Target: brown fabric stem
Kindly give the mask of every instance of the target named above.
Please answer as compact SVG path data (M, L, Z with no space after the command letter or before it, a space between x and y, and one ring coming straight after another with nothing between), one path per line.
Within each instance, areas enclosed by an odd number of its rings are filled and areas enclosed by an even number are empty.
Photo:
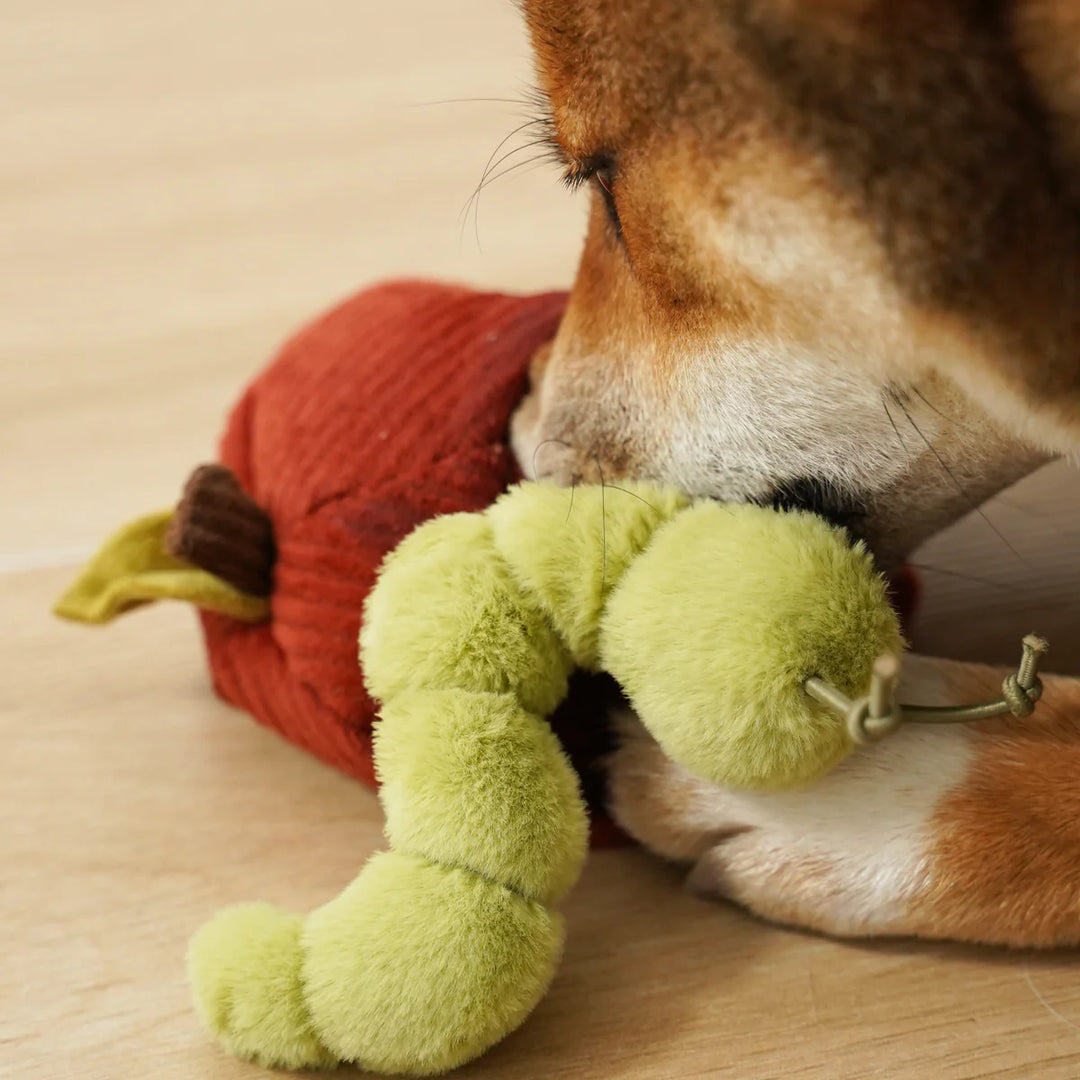
M265 597L271 594L276 550L271 519L241 487L234 473L223 465L201 465L189 477L165 538L165 546L168 553L216 576L243 592L253 596Z

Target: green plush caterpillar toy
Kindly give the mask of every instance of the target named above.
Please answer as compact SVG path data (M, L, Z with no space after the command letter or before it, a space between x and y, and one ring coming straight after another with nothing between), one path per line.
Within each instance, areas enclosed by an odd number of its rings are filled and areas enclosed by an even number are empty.
M553 909L577 879L586 854L587 822L575 774L544 719L565 696L572 669L606 670L619 681L644 723L670 756L698 775L725 785L763 788L809 783L841 760L855 745L843 716L806 693L805 682L815 676L850 698L866 693L876 658L902 649L899 625L867 552L814 515L692 500L669 490L638 484L568 490L524 483L483 513L443 516L421 526L388 557L366 606L361 652L367 686L382 706L375 751L390 850L376 855L339 896L303 919L260 904L226 909L198 932L190 947L189 968L201 1014L229 1051L269 1066L300 1068L351 1062L382 1073L434 1074L468 1062L516 1028L541 998L553 975L563 942L562 920Z

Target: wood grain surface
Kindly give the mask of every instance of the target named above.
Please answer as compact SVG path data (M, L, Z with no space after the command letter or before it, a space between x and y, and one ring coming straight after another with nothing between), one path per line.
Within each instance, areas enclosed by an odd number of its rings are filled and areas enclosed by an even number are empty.
M182 956L187 935L220 904L259 896L303 911L336 893L382 839L376 800L216 701L207 687L197 626L190 611L164 606L95 632L58 624L47 611L77 562L121 520L172 502L188 469L209 456L227 403L287 331L340 296L383 275L434 275L519 290L569 282L583 215L545 168L523 167L483 192L478 226L458 218L495 144L525 117L511 101L522 94L530 73L515 7L504 0L317 0L194 0L177 6L122 0L6 0L0 7L0 701L0 846L0 1074L5 1077L248 1080L268 1073L224 1057L197 1026L184 986ZM687 897L674 870L629 849L595 856L569 904L569 952L551 993L525 1027L461 1076L507 1080L541 1077L919 1078L1080 1077L1080 987L1074 958L902 943L845 945L760 924L735 909ZM1013 656L1015 635L1034 626L1055 637L1057 668L1076 670L1079 521L1076 474L1060 465L1033 478L989 512L1016 554L976 517L931 546L921 643L953 655Z

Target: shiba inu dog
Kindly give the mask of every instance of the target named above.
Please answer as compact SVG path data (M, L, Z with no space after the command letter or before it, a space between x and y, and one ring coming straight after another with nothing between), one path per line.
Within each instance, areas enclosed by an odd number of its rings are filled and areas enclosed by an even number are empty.
M592 206L580 267L558 335L534 358L532 390L512 423L513 446L525 473L566 483L628 476L675 484L697 495L809 509L845 527L891 573L925 539L1042 463L1080 448L1080 6L1057 0L522 0L546 110L543 124L571 185L589 189ZM629 715L619 718L622 744L611 763L613 811L622 825L656 852L693 863L692 882L777 920L839 934L914 934L1023 945L1080 942L1080 683L1050 679L1036 716L939 730L907 730L857 755L816 786L776 796L721 790L678 769ZM995 695L1002 672L911 656L905 662L906 698L953 702Z

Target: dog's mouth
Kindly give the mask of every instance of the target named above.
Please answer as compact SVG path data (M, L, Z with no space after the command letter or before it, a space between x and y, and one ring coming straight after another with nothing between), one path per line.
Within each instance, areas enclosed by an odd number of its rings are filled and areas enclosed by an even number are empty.
M863 525L866 521L868 513L864 502L823 479L808 476L778 483L762 498L751 500L758 504L782 510L803 510L813 513L845 531L853 540L865 540Z

